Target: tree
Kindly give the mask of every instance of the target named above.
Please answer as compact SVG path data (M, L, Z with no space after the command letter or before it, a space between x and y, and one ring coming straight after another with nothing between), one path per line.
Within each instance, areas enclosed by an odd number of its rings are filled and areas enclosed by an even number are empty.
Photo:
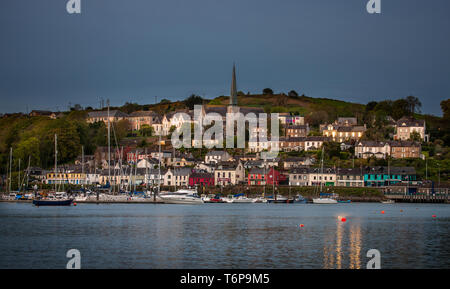
M398 99L392 103L392 112L391 116L396 120L397 120L401 118L404 116L409 115L410 111L409 110L409 103L404 99Z
M264 89L263 90L263 95L273 95L274 93L272 89L270 88L266 88Z
M420 109L422 105L420 101L417 97L413 96L409 96L405 99L408 104L409 111L410 115L412 115L416 112L420 112Z
M374 110L374 109L377 105L378 103L374 101L370 101L372 102L367 103L366 108L366 112Z
M194 109L194 106L199 104L203 104L203 98L197 95L193 94L191 96L184 100L185 105L191 110Z
M29 137L31 138L21 140L17 145L17 147L14 151L14 159L21 159L23 163L27 164L28 162L29 157L31 166L40 166L40 162L39 139L36 137Z
M139 130L139 132L141 136L145 136L148 137L153 135L154 134L154 130L153 127L152 127L147 124L143 124Z
M289 97L294 97L294 98L299 96L297 92L295 90L291 90L288 94Z
M413 141L421 142L422 140L421 136L418 132L414 131L410 134L410 140Z

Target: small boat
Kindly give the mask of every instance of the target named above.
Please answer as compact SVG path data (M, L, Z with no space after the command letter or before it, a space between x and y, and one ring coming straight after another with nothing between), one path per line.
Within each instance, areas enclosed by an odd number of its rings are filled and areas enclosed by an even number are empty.
M294 203L298 203L305 204L307 203L307 200L301 195L297 195L294 199Z
M331 193L320 193L319 198L313 198L313 203L316 204L334 204L338 203L337 198L336 200L336 195Z
M210 194L207 196L202 198L202 199L204 202L205 203L225 203L225 201L218 195Z
M351 200L337 200L338 203L351 203Z
M253 203L253 199L249 198L248 198L242 193L234 195L229 195L225 201L228 203Z
M72 204L73 200L71 199L37 199L33 200L33 205L37 206L69 206Z
M182 189L175 192L171 192L165 193L160 195L160 197L164 203L171 204L202 204L205 202L197 195L197 191L193 190Z
M380 202L382 203L385 204L391 204L395 203L395 201L391 199L386 200Z
M266 199L262 197L257 197L259 198L253 198L253 203L267 203L267 199Z
M271 197L273 196L268 197L267 202L270 203L293 203L294 201L294 199L289 199L286 197L280 195L275 198Z

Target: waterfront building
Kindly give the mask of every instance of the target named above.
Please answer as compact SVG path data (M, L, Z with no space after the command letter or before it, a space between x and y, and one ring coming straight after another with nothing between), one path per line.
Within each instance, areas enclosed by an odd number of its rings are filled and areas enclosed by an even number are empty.
M418 181L415 169L412 167L392 167L378 166L376 167L369 167L363 168L364 178L364 186L371 187L376 187L392 185L398 184L402 184L415 185Z
M247 178L247 184L252 186L257 185L266 185L266 170L261 168L252 168L249 172Z
M201 172L193 172L189 177L189 186L193 187L196 186L204 187L213 186L215 185L215 180L214 175L213 173Z
M323 172L321 168L309 168L309 186L320 186L321 184L324 186L335 186L336 184L336 169L332 168L323 168Z
M290 169L288 174L289 180L289 185L292 186L308 186L309 184L310 171L308 167L299 167L291 169Z
M416 158L423 157L421 153L421 144L417 142L409 141L385 141L387 142L379 141L358 141L355 147L355 157L360 158L364 158L366 159L372 157L383 159L387 158L389 156L396 159L403 158Z
M354 187L364 187L364 176L363 169L361 168L338 168L337 171L337 186Z
M287 176L283 174L279 171L272 167L273 168L270 168L266 175L267 184L269 185L273 185L273 184L277 186L281 184L283 184L281 185L287 184L288 180Z
M218 163L214 172L215 184L220 186L235 185L245 180L245 170L243 165L241 161L237 162L224 162Z
M164 185L167 186L187 187L189 183L189 177L192 171L191 168L178 168L172 169L170 167L164 175Z

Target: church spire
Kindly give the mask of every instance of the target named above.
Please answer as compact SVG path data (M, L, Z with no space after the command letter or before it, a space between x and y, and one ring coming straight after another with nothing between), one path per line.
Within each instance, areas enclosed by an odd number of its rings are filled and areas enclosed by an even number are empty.
M230 105L235 106L237 106L238 103L237 98L236 79L235 66L235 65L233 62L232 82L231 85L230 103Z

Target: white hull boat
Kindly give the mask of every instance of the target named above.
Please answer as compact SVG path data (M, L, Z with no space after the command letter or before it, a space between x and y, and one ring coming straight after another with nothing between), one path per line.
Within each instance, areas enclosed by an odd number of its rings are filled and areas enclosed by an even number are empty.
M337 200L336 199L328 198L314 198L313 201L314 204L337 204Z
M161 193L160 197L164 203L171 204L203 204L204 202L199 196L198 198L196 191L190 190L177 190L179 191L162 194Z

